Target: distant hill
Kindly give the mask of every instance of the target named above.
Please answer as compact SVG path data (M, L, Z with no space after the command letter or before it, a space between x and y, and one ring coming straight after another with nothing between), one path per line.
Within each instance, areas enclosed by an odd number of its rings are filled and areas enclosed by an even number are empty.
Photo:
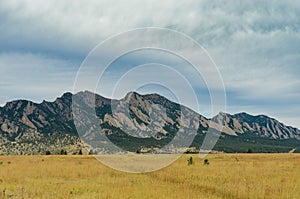
M300 133L299 129L284 125L275 119L263 115L253 116L246 113L232 114L220 113L211 119L205 117L184 106L171 101L164 97L157 94L151 94L143 95L133 92L128 93L125 97L119 100L105 98L99 95L86 91L75 94L66 93L52 102L43 101L39 104L24 100L18 100L7 103L4 107L0 107L0 154L45 154L47 150L51 153L60 153L63 149L70 154L79 152L83 145L82 140L88 143L87 150L96 153L104 153L109 151L104 144L98 145L90 141L100 132L95 132L94 128L84 129L84 134L80 134L80 140L76 127L84 128L89 120L88 115L76 121L80 121L75 128L72 111L72 100L76 99L75 106L81 104L90 109L94 109L97 116L97 121L105 136L113 143L123 150L134 152L152 152L165 146L177 136L184 142L189 136L196 137L191 142L189 152L198 152L205 136L210 130L215 131L222 129L221 136L213 150L227 152L288 152L296 148L295 152L299 152L300 146ZM95 104L90 104L91 97L95 97Z

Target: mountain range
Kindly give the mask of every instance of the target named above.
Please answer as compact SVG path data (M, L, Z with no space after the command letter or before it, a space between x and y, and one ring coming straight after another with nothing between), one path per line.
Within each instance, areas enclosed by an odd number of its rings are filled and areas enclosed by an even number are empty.
M168 153L183 150L191 153L199 151L206 135L210 133L219 136L212 152L287 152L291 151L298 152L300 148L300 130L296 128L285 125L277 120L264 115L255 116L245 113L239 113L233 115L221 112L213 118L207 118L187 107L171 101L161 95L155 94L141 95L135 92L130 92L123 98L118 100L106 98L88 91L73 94L67 92L53 102L34 103L26 100L17 100L6 103L0 110L0 154L39 154L50 153L55 154L64 151L69 154L75 154L83 149L89 153L101 153L118 152L118 150L142 153L153 153L163 150ZM82 114L75 114L71 111L78 106L85 108L82 110L90 110ZM90 125L92 118L88 115L89 111L96 113L96 124ZM107 143L112 143L116 146L113 150ZM189 147L187 151L184 147Z

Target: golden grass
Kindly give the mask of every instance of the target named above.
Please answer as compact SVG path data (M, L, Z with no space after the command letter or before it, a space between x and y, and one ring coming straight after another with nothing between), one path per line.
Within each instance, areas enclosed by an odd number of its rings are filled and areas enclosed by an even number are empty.
M300 154L224 154L220 155L208 155L210 165L203 165L203 160L194 155L195 165L187 166L187 159L189 155L183 156L171 165L161 170L155 172L140 174L135 174L125 173L113 170L101 164L91 156L0 156L0 198L102 198L198 198L300 198Z

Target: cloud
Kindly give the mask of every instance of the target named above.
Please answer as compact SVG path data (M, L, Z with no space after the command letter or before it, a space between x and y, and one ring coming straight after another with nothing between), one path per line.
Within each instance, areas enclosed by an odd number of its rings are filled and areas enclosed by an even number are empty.
M40 102L43 100L54 100L57 96L61 95L63 91L68 91L72 90L73 83L76 72L76 64L63 60L49 58L42 56L30 54L22 54L10 53L8 54L0 54L0 69L1 73L0 86L0 92L4 94L0 98L1 105L2 104L14 99L28 99Z
M72 76L76 71L74 64L78 66L91 49L104 40L111 36L131 29L149 26L171 28L187 34L204 46L219 67L227 89L229 109L237 112L239 109L254 113L262 112L278 116L283 115L289 112L289 117L294 118L292 124L300 127L300 123L295 120L300 117L295 107L299 107L298 99L300 91L300 82L298 77L300 73L299 65L300 61L299 49L300 39L300 2L288 0L284 1L277 0L271 1L213 1L209 0L173 1L169 0L161 1L156 0L148 1L133 0L127 1L92 0L87 2L77 0L71 1L57 1L12 0L10 1L0 1L0 54L0 61L1 71L5 71L8 75L0 83L0 91L8 90L14 93L13 98L24 96L30 98L30 94L22 91L16 78L22 79L27 88L31 88L32 95L38 96L43 87L37 86L37 82L51 90L54 98L56 88L48 86L61 84L59 91L70 88ZM24 77L15 71L24 71L22 70L41 71L30 74L25 72ZM56 78L60 79L56 83L50 84ZM65 79L56 74L64 74ZM1 102L8 99L2 97ZM270 103L270 106L266 106L266 102ZM6 83L10 85L2 86ZM15 66L10 69L11 65Z

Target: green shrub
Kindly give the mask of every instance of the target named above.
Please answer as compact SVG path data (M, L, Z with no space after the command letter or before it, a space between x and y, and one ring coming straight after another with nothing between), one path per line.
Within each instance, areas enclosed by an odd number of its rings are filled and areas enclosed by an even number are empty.
M193 165L194 163L193 157L191 156L187 159L188 165Z
M63 149L62 149L60 153L60 155L67 155L67 151Z
M208 159L204 159L203 164L205 165L209 165L210 164Z
M82 153L82 149L80 149L78 153L80 155L84 154Z

